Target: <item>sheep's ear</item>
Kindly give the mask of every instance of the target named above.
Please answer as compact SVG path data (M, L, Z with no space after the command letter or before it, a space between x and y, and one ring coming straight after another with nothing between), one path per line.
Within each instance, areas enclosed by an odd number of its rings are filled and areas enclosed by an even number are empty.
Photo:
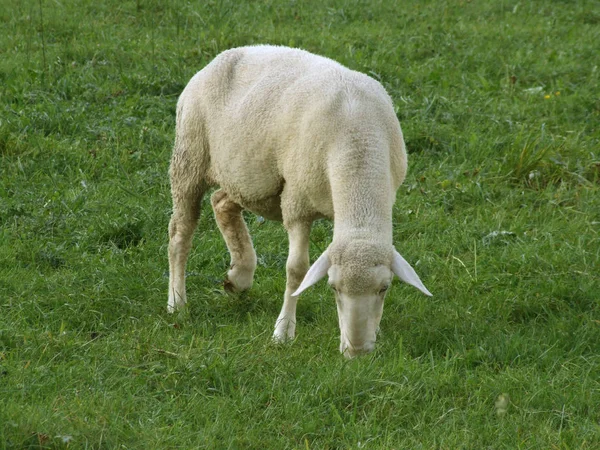
M310 268L306 274L302 282L296 291L291 296L296 296L300 295L303 291L315 284L319 281L327 274L328 270L331 266L327 250L322 253L322 254L314 263Z
M418 276L415 271L405 259L394 249L392 268L393 273L397 275L401 280L415 287L428 296L433 296L430 292L423 284Z

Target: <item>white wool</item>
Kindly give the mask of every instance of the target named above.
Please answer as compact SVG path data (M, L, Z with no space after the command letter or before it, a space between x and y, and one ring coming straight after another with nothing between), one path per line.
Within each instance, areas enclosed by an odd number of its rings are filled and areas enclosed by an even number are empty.
M375 340L373 326L378 327L381 311L364 305L369 302L383 305L382 283L389 284L393 269L398 267L392 240L392 209L396 191L406 175L406 156L402 133L390 98L380 83L361 73L353 71L331 60L302 50L271 46L254 46L231 49L222 53L192 78L181 95L177 107L176 141L170 170L174 208L170 226L170 278L169 311L185 305L185 266L199 212L199 201L210 186L221 187L211 198L216 220L233 258L225 288L237 291L251 287L257 257L240 211L247 209L267 218L283 221L290 238L290 251L287 264L287 284L282 311L276 324L275 339L294 338L297 294L322 278L329 269L338 267L339 301L362 306L348 309L359 315L372 315L368 319L340 314L342 337L341 351L350 356L370 349ZM312 221L323 216L334 220L333 245L323 254L319 270L308 271L308 238ZM400 271L415 279L396 273L412 285L422 286L414 271Z

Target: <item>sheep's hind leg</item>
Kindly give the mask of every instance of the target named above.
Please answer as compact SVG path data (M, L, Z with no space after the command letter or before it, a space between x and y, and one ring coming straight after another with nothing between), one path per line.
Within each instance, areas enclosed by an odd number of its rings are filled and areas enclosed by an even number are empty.
M211 202L214 212L217 224L225 241L231 257L231 264L224 285L225 289L231 292L240 292L249 289L252 285L257 262L256 256L248 229L242 215L242 207L236 203L230 200L226 193L222 190L218 190L211 196Z
M289 339L293 339L295 335L297 297L292 297L292 295L300 285L309 268L309 239L311 224L310 222L298 222L291 225L286 225L289 238L289 252L286 267L287 280L283 306L275 325L275 329L273 339L277 342L283 342Z
M172 181L173 203L173 213L169 225L169 247L168 251L170 272L169 279L168 312L173 312L186 306L185 269L192 241L193 234L197 226L204 189L200 186L180 182L181 178L174 177Z

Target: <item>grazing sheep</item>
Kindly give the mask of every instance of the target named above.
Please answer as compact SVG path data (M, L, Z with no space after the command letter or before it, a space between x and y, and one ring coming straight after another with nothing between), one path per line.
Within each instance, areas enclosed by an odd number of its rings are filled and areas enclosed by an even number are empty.
M289 253L286 266L287 281L282 310L275 324L274 340L281 341L294 338L297 296L327 274L336 297L341 335L340 351L348 357L373 349L383 308L384 297L394 275L431 296L412 268L394 248L392 241L392 210L397 189L406 176L406 156L402 134L390 97L379 83L366 75L350 70L331 60L301 50L272 46L253 46L226 50L192 78L179 98L177 109L176 139L170 169L173 204L173 213L169 227L169 254L170 272L168 310L173 311L186 305L185 267L203 195L210 186L221 187L210 197L217 224L224 238L231 256L231 266L224 287L235 292L251 288L257 258L241 211L246 209L270 219L282 221L289 235ZM312 221L323 217L334 219L333 242L309 269L309 235Z

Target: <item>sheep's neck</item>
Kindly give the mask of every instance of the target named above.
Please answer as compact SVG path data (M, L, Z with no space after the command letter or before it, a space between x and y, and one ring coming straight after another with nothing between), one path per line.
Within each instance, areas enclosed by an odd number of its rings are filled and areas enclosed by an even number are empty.
M332 194L334 209L334 238L344 235L374 239L392 243L392 209L395 196L391 183L391 177L384 160L384 164L376 164L362 165L342 164L334 166L331 182Z

